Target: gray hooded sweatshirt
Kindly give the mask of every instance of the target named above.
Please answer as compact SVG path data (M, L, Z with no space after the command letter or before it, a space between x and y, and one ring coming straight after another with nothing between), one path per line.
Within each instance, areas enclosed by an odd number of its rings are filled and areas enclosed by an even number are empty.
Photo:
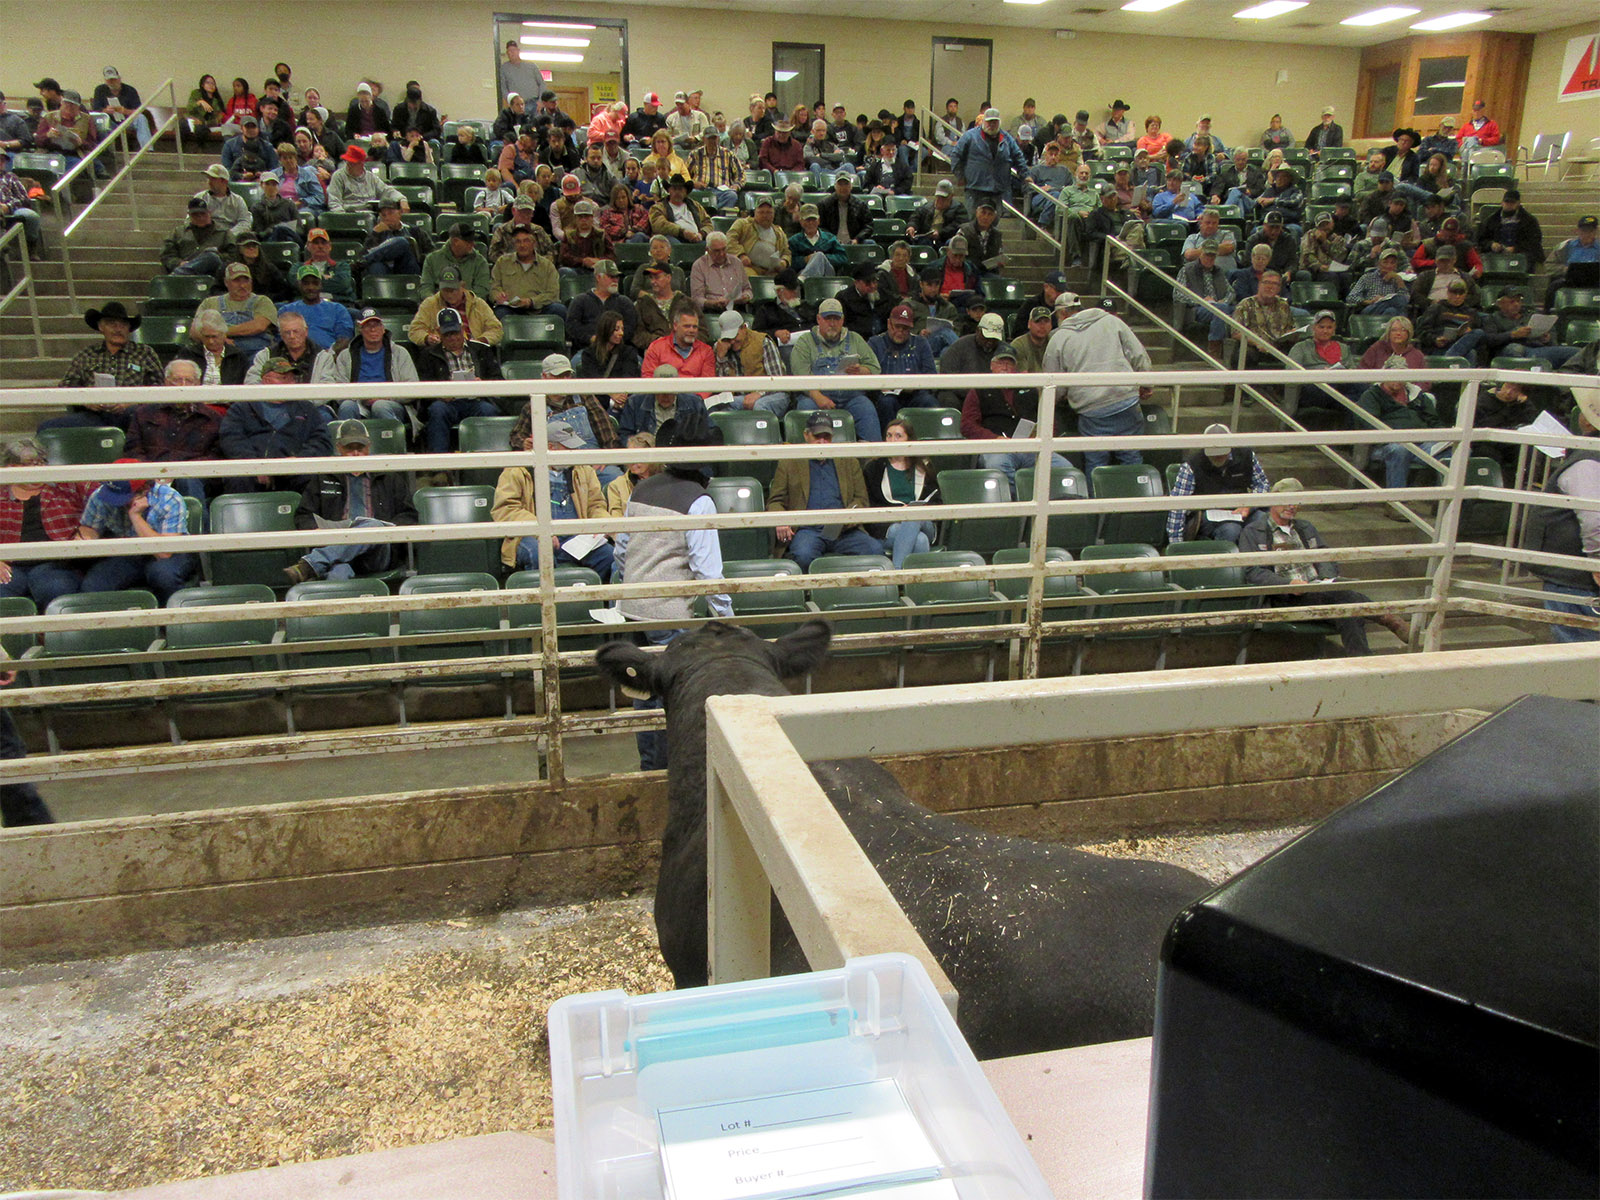
M1051 337L1043 354L1042 371L1049 373L1100 373L1146 371L1151 370L1151 360L1131 329L1116 315L1097 308L1082 310L1063 321ZM1102 386L1067 386L1067 397L1075 412L1107 415L1138 403L1138 385L1131 381L1124 385Z

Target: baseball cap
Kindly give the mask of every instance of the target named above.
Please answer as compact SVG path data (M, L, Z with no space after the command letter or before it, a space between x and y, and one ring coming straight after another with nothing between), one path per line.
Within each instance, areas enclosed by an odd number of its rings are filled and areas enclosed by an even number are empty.
M1202 253L1218 253L1220 250L1220 244L1217 239L1209 238L1202 241L1199 248Z
M827 298L818 307L818 316L844 316L841 302L835 298Z
M902 322L908 324L914 324L914 315L910 307L906 305L897 305L890 312L888 319L890 323Z
M452 224L449 229L449 237L460 240L470 242L475 239L476 233L474 226L463 221Z
M805 430L813 434L826 433L831 437L834 429L832 418L820 410L814 410L806 420Z
M255 127L259 128L259 120L252 114L246 113L240 118L239 123L241 127ZM63 99L67 99L67 94L63 92ZM359 150L359 146L350 148ZM364 161L364 152L362 152L363 157L361 161ZM346 153L348 158L348 149Z
M248 230L236 236L235 241L236 246L255 245L259 246L260 242L259 237L252 230Z
M1231 437L1233 431L1224 423L1214 423L1207 426L1203 432L1205 436L1221 439ZM1214 443L1203 448L1203 453L1209 457L1222 457L1231 453L1231 445Z
M933 194L943 196L949 196L953 194L954 186L950 180L946 179L940 181L935 187Z
M307 263L302 265L296 272L296 279L315 278L320 280L322 277L321 272L315 265Z
M1337 322L1337 314L1332 310L1325 309L1315 312L1311 323L1314 325L1325 319Z
M1269 491L1274 494L1295 493L1305 491L1304 485L1296 477L1285 477L1271 484Z
M684 91L680 90L674 93L674 102L686 102L688 98L688 94Z
M1043 282L1056 289L1058 292L1065 288L1067 281L1065 273L1059 270L1055 270L1046 275Z
M512 206L513 210L520 211L536 211L536 206L531 197L524 195L519 195L513 202Z
M562 177L560 186L563 193L573 192L577 192L581 191L581 182L576 175L568 173Z
M372 441L370 432L362 421L353 418L335 423L332 432L332 439L335 446L360 445L370 447Z
M441 335L449 333L461 332L463 328L462 316L457 310L450 308L442 308L437 315L437 327Z
M1055 306L1058 309L1078 308L1082 306L1081 298L1075 293L1068 291L1064 291L1056 297Z
M1028 319L1030 322L1041 320L1050 320L1053 314L1050 308L1043 306L1036 306L1031 309Z
M551 102L557 99L556 92L547 88L540 93L540 100L546 102Z
M553 353L544 357L541 361L541 370L544 375L554 377L571 376L574 372L573 364L567 354Z
M850 274L854 280L875 280L877 275L877 267L870 262L857 263Z
M994 108L989 108L983 111L982 118L983 123L996 122L1001 121L1001 116L998 110Z
M400 200L394 197L381 197L377 203L377 208L379 212L400 210L402 206Z
M42 89L54 91L60 91L60 83L53 77L45 77L33 84L34 89Z
M565 420L548 421L546 428L548 441L563 448L570 449L584 448L585 444L572 425ZM565 361L565 356L551 355L561 358ZM570 361L567 365L570 374Z
M249 266L241 262L237 262L229 264L224 273L225 280L242 277L247 279L252 275Z
M117 480L102 484L98 490L99 497L103 503L116 508L123 508L128 506L136 494L150 486L150 480ZM135 458L121 458L114 461L118 464L135 464L143 461Z
M1263 223L1267 225L1284 225L1284 217L1281 211L1275 209L1268 212Z
M214 163L207 167L204 172L207 177L225 179L229 179L229 173L227 168L219 163Z
M585 199L577 202L573 207L574 216L588 215L592 217L597 214L597 208L591 200Z
M1379 172L1378 178L1379 182L1394 182L1395 178L1394 174L1387 170Z
M189 213L201 211L209 212L209 206L207 200L200 196L193 196L188 202L187 206Z
M981 292L970 290L956 290L949 293L948 298L951 304L958 309L969 311L974 308L986 309L986 302Z
M611 278L617 278L620 274L619 268L614 259L601 259L596 261L591 273L597 276L604 275Z
M969 247L967 240L964 235L958 234L948 240L947 249L951 252L964 254L968 251Z
M736 337L745 324L743 316L735 310L729 309L721 313L717 319L717 329L719 340L729 340Z
M1326 116L1334 115L1336 109L1331 105L1327 105L1321 110L1321 115Z
M1369 236L1374 235L1386 236L1390 234L1391 228L1387 220L1381 217L1375 219L1368 225L1367 232Z
M1600 223L1600 219L1593 215L1584 215L1577 220L1576 227L1581 230L1588 229L1595 229Z
M1005 330L1004 320L999 313L987 313L978 321L978 331L988 338L1003 338Z
M1325 211L1318 215L1315 225L1320 226L1326 223L1330 225L1334 223L1333 213Z
M265 171L260 174L259 178L259 182L264 185L268 183L281 184L281 177L279 173L275 171ZM384 204L380 203L379 207L382 208Z
M1014 347L1003 341L991 356L991 364L997 360L1017 362L1019 357Z
M644 95L642 102L644 104L659 106L661 103L661 98L658 93L652 91Z
M367 307L362 309L357 320L359 324L365 324L371 321L375 321L382 322L382 314L374 308Z
M263 374L268 374L293 375L296 371L295 364L285 356L279 355L268 360L263 366Z
M308 242L317 240L326 241L331 241L330 235L326 229L319 227L314 227L308 230L307 237Z
M799 216L802 221L809 219L819 219L819 212L817 206L809 204L801 205Z
M459 271L454 268L445 268L438 274L438 283L441 290L448 287L460 287L462 283L462 277Z

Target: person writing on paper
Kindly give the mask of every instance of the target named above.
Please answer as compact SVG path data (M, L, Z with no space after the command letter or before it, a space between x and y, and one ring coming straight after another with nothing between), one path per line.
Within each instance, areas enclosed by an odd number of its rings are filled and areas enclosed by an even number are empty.
M608 517L603 488L593 467L584 464L549 468L551 520L590 520ZM495 522L520 522L537 520L534 468L518 466L504 469L497 480L491 514ZM586 567L595 571L603 582L611 580L614 553L610 541L603 535L584 534L552 538L556 564ZM501 559L506 568L530 571L539 567L538 538L530 534L508 536L502 540ZM558 419L547 422L545 432L549 449L585 449L585 442L567 421ZM531 404L525 406L508 438L511 450L533 453L536 445Z
M1266 493L1271 485L1257 455L1251 449L1231 447L1226 443L1233 433L1226 424L1215 423L1206 427L1204 434L1218 441L1192 455L1181 464L1168 494L1172 496ZM1169 510L1167 522L1168 542L1175 543L1187 540L1217 540L1237 543L1244 524L1259 509L1246 505L1235 509Z
M1032 436L1037 423L1039 396L1037 389L1018 389L1006 386L1004 380L997 380L997 387L967 390L961 411L961 433L964 438L997 440ZM1037 465L1037 452L999 450L978 456L980 469L1002 471L1015 494L1016 470ZM988 369L991 374L1003 376L1014 374L1018 371L1017 351L1008 343L1001 343L990 359ZM1052 466L1063 467L1070 465L1060 453L1052 453Z
M303 489L295 520L298 529L387 527L417 524L418 518L405 472L373 473L363 470L322 474L310 480ZM323 578L340 580L381 574L406 555L403 546L393 543L323 545L308 551L283 572L292 585ZM362 420L347 420L336 423L331 430L336 454L354 460L371 455L371 436Z

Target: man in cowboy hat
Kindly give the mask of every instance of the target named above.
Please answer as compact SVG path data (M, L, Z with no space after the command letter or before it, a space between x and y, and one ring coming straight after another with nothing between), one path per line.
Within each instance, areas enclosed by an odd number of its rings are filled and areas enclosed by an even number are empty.
M402 211L409 211L409 205L397 190L390 186L374 173L367 170L367 152L358 145L350 144L340 157L344 165L333 173L327 185L327 211L361 211L382 200L392 200L399 203Z
M164 375L160 359L151 347L132 343L132 333L141 324L141 316L129 313L121 301L111 300L102 307L88 310L84 317L86 324L100 334L102 343L82 349L71 361L61 381L62 387L129 386L160 386ZM66 414L44 421L38 428L91 427L114 425L125 430L128 418L124 405L79 405L69 408Z

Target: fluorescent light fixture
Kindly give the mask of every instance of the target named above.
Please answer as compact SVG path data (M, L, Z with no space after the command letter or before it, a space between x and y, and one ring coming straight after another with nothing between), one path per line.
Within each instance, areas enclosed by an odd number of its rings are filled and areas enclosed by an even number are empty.
M595 30L597 26L590 24L555 22L525 21L521 24L526 28L562 29L581 30Z
M1442 81L1427 86L1431 89L1464 88L1466 80L1460 81Z
M584 55L580 53L558 52L541 52L538 56L541 62L580 63L584 62Z
M1485 12L1457 12L1419 22L1410 26L1412 30L1433 31L1440 31L1452 29L1489 20L1493 14Z
M1122 11L1139 12L1158 12L1174 6L1183 0L1130 0L1122 5Z
M587 48L590 44L590 38L529 36L525 35L519 38L520 44L527 46L566 48Z
M774 81L780 83L791 81L797 77L799 73L797 70L778 70L774 72Z
M1038 5L1046 2L1046 0L1003 0L1004 3L1027 5Z
M1233 14L1235 19L1264 20L1275 18L1308 6L1309 0L1264 0L1266 1Z
M1375 26L1399 19L1417 15L1422 10L1409 7L1390 6L1376 9L1343 19L1340 24L1346 26Z

